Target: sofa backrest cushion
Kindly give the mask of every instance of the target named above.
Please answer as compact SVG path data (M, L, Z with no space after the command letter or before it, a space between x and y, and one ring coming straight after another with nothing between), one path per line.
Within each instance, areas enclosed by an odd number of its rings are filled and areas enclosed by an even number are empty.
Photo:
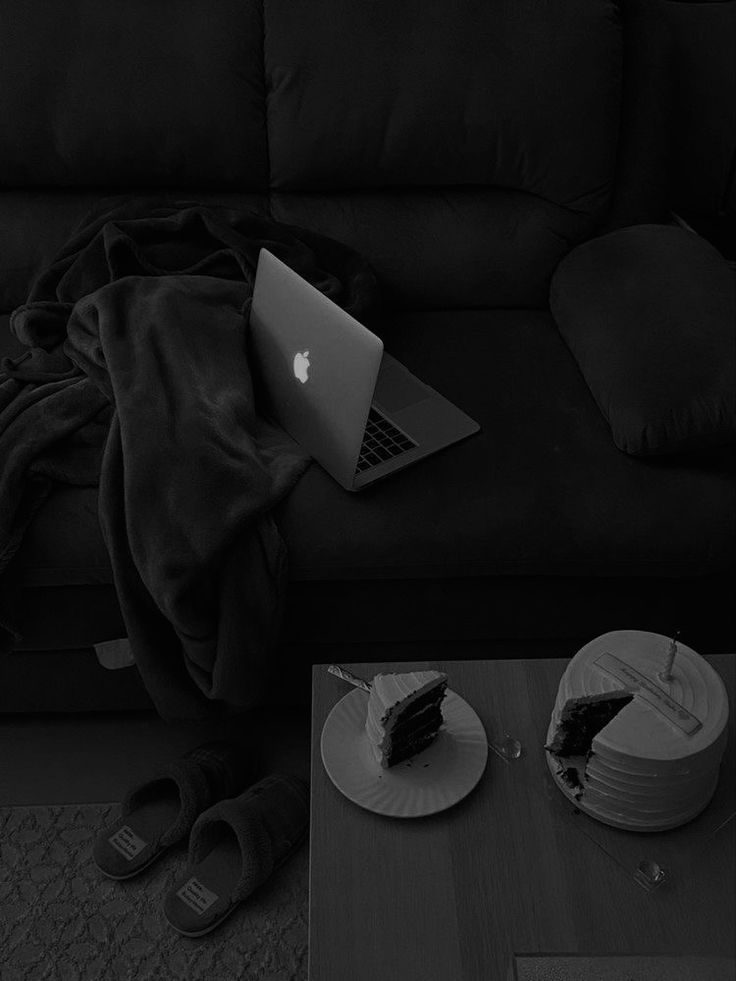
M611 205L620 123L622 32L618 0L259 0L65 0L63 5L27 0L3 9L0 37L0 186L3 196L23 190L73 188L85 193L175 191L191 198L205 192L263 193L274 216L338 238L367 256L394 299L402 306L545 306L551 272L572 246L590 235ZM36 255L19 255L12 260L17 270L37 261ZM12 293L23 286L16 275Z
M27 0L4 5L0 21L0 186L148 187L218 184L254 189L267 184L267 163L263 103L261 6L250 0L124 0L68 0L50 5L46 0Z
M291 0L265 0L265 65L269 87L268 116L272 187L282 189L369 188L379 186L483 185L518 189L577 210L591 211L610 191L618 132L621 58L617 4L607 0L477 0L468 3L403 0L399 3L358 0L317 0L296 4Z

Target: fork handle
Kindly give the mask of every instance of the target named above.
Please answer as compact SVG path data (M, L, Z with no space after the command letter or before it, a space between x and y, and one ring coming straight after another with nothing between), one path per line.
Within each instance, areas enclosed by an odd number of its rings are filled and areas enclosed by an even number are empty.
M371 685L365 680L360 678L341 666L334 664L328 666L328 672L338 677L356 687L370 693L371 689Z

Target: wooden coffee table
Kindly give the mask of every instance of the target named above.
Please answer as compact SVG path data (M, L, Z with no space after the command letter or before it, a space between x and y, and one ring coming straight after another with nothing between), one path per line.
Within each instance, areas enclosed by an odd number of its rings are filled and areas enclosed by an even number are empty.
M421 818L390 818L367 811L348 800L332 783L322 764L319 739L330 709L351 689L319 664L313 667L309 981L494 981L507 978L514 953L734 955L736 819L715 830L734 812L734 726L736 657L719 656L708 659L726 683L732 708L728 745L715 798L703 814L685 827L663 834L645 835L609 828L574 810L551 781L543 747L559 680L568 660L445 661L343 665L368 680L378 671L441 669L449 673L449 687L468 701L479 715L491 740L509 730L525 748L519 760L509 763L490 751L485 771L474 791L451 809ZM633 878L640 860L653 860L669 872L662 884L648 891Z

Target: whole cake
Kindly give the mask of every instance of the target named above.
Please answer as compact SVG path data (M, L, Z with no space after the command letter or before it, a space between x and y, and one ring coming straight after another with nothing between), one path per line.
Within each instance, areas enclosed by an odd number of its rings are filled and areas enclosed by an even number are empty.
M394 674L378 674L373 679L369 696L366 723L366 731L374 757L386 769L417 754L429 746L436 737L443 721L441 705L447 686L447 675L436 670Z
M672 642L665 635L629 630L607 633L590 642L573 657L562 676L549 727L546 746L548 763L559 788L582 810L607 824L632 830L651 831L670 829L691 820L708 804L716 788L720 764L727 738L728 698L722 679L698 653L683 644L677 646L670 680L663 680Z

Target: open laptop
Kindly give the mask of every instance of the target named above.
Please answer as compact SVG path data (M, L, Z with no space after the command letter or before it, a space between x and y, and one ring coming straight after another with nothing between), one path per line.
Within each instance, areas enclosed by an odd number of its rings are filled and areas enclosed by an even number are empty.
M382 340L269 252L261 248L250 315L251 343L256 357L268 409L275 421L311 454L337 482L347 490L356 491L480 430L477 423L384 352Z

